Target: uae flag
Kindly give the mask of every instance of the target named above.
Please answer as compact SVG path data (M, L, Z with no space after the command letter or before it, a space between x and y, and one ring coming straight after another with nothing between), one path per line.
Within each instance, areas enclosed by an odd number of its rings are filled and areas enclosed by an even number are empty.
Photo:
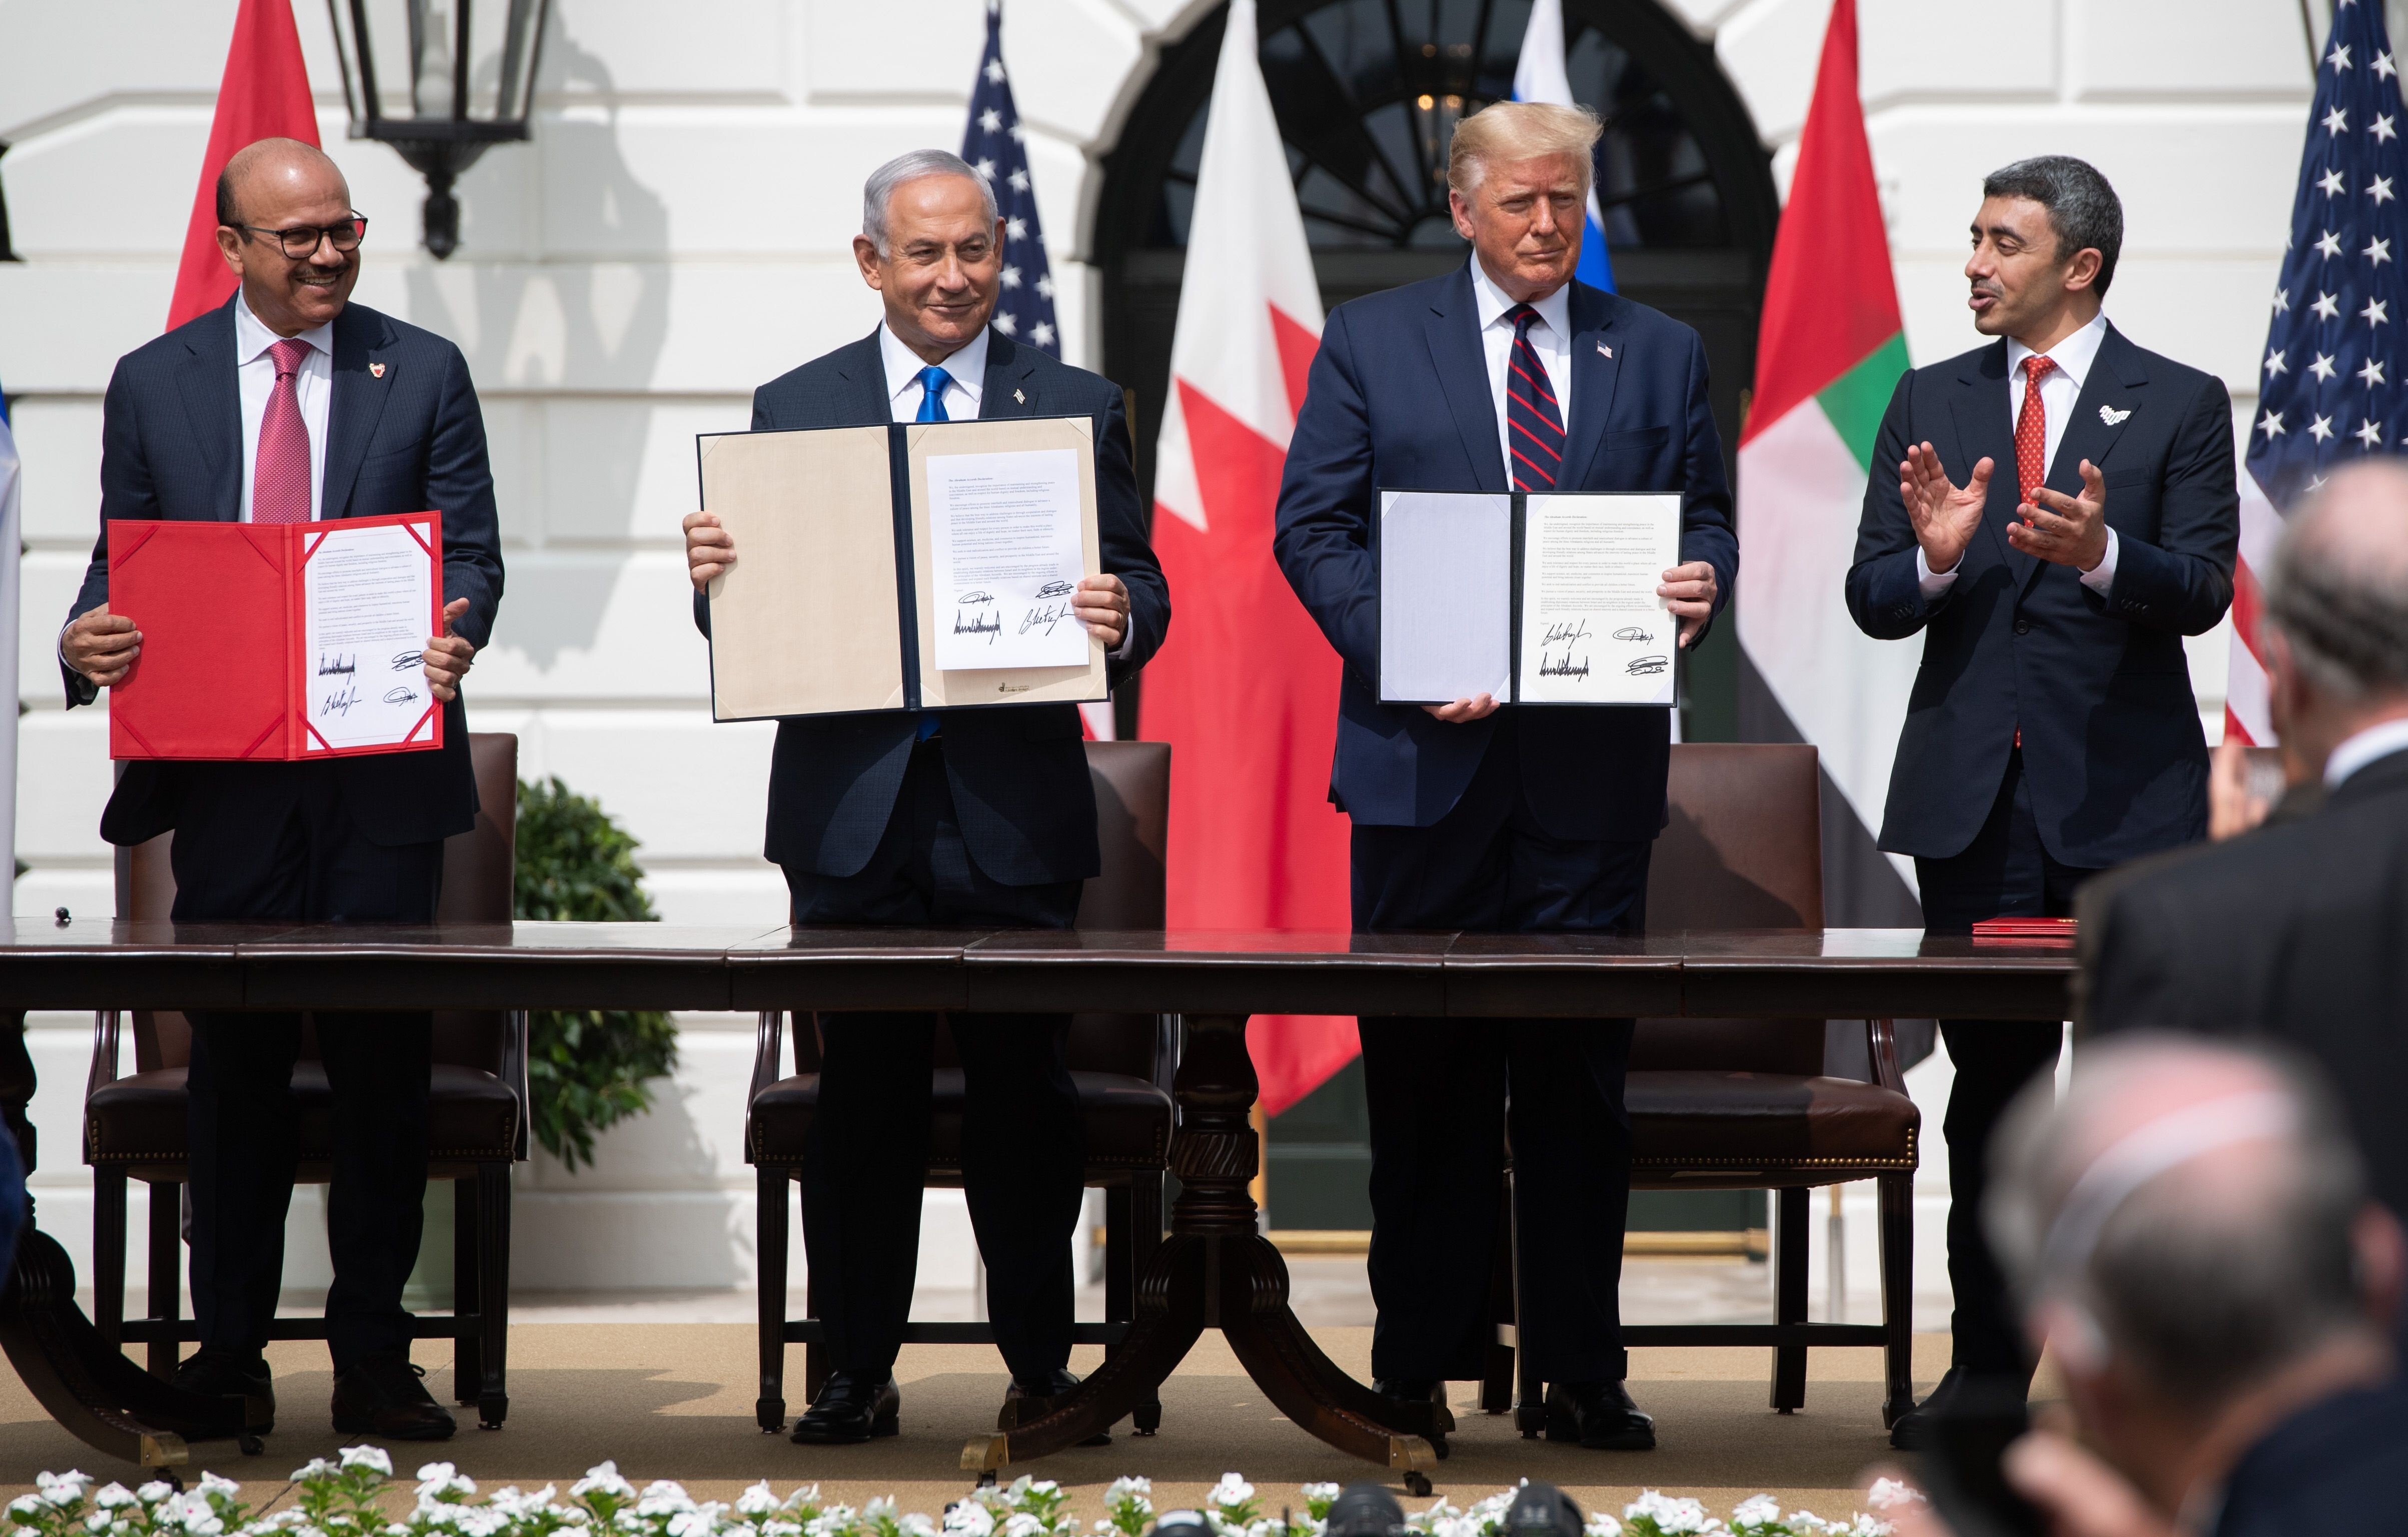
M1156 460L1153 539L1171 590L1175 621L1142 686L1140 736L1174 744L1168 860L1168 922L1174 927L1212 930L1348 929L1348 825L1327 801L1340 665L1277 568L1270 545L1283 461L1324 317L1284 148L1258 64L1255 0L1229 5L1200 160ZM1264 1112L1276 1115L1343 1066L1357 1051L1352 1019L1260 1017L1249 1032Z
M1895 471L1870 463L1880 420L1908 360L1858 93L1855 0L1838 0L1831 12L1797 165L1769 271L1754 393L1738 455L1739 531L1746 549L1736 598L1739 635L1753 678L1742 682L1742 736L1814 742L1825 772L1824 818L1828 921L1835 925L1919 924L1909 860L1882 858L1872 848L1921 646L1870 639L1856 627L1842 599L1870 474Z

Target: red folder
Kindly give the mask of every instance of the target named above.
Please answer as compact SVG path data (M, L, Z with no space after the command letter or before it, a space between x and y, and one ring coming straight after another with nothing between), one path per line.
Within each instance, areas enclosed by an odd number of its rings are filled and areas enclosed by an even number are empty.
M1974 945L2010 945L2042 948L2073 948L2077 939L2078 921L2072 918L2000 917L1974 922L1971 932Z
M441 630L442 571L439 513L280 524L117 520L109 524L108 610L132 618L142 636L140 654L126 677L111 689L111 758L284 761L440 748L443 713L412 654ZM418 610L415 563L425 562L426 610ZM324 644L311 655L312 634Z

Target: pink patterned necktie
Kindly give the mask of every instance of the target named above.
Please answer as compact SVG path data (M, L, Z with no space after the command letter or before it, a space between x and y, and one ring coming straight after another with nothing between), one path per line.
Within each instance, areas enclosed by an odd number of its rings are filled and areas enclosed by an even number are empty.
M297 371L309 352L309 343L297 338L279 340L268 350L277 376L263 417L253 471L252 521L261 524L287 524L309 521L311 510L311 449L297 399Z

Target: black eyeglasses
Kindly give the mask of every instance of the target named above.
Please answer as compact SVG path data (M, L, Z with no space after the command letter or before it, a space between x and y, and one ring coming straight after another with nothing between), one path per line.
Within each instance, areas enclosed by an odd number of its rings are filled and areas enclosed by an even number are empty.
M364 237L367 223L366 217L354 213L349 219L322 226L297 226L280 230L237 223L232 226L251 235L275 237L288 260L305 260L315 254L322 240L331 244L336 252L346 253L356 250Z

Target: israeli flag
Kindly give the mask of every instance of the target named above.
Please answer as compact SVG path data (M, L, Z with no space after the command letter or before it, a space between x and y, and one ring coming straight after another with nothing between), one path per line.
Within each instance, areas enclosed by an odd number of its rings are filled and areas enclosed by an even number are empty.
M1577 106L1569 82L1561 0L1536 0L1517 64L1513 83L1513 100ZM1594 183L1589 194L1582 248L1575 274L1576 280L1611 293L1615 287Z

